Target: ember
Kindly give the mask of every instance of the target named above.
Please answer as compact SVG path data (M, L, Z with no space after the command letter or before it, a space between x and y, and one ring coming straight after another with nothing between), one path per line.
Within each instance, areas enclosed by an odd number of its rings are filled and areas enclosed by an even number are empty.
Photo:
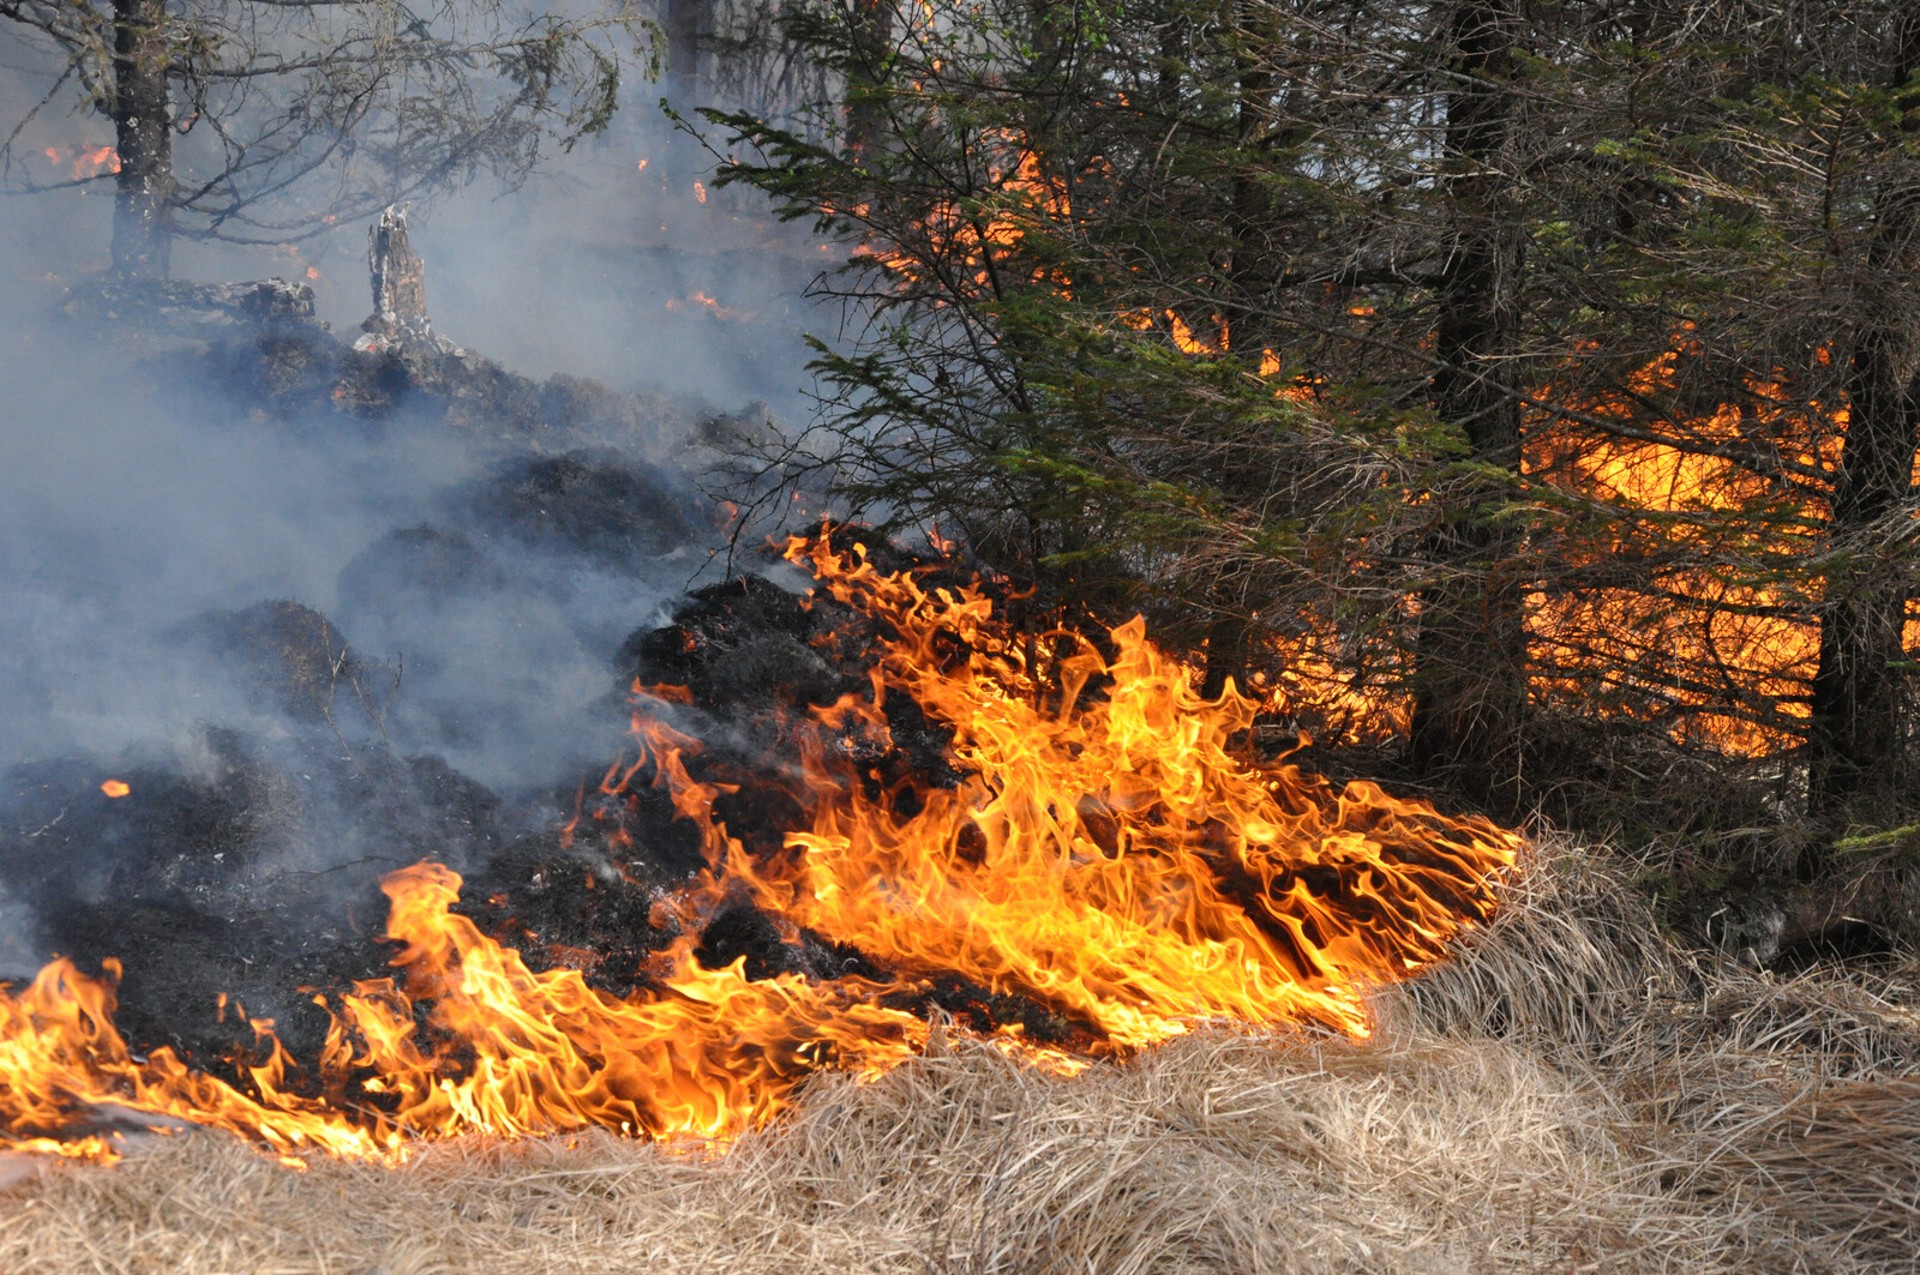
M103 1160L116 1154L89 1108L105 1104L238 1132L294 1159L314 1151L359 1157L403 1156L410 1141L478 1131L507 1136L600 1127L653 1136L725 1140L778 1114L803 1079L823 1067L874 1076L906 1060L928 1039L930 1012L957 988L981 1003L955 1023L1055 1067L1180 1036L1202 1021L1316 1025L1363 1037L1370 1028L1365 992L1438 960L1456 932L1489 916L1518 838L1479 819L1453 819L1359 781L1339 789L1288 764L1245 761L1232 750L1254 707L1235 691L1203 701L1193 671L1151 645L1138 620L1111 631L1112 657L1080 637L1019 635L998 618L985 586L937 583L938 564L884 572L857 538L823 536L787 547L823 584L800 609L841 606L861 623L825 640L860 644L870 690L785 713L784 735L800 762L764 780L799 816L782 837L735 836L719 813L738 786L703 774L690 691L637 684L633 728L641 756L609 773L595 817L616 819L661 794L699 832L706 866L687 884L659 895L648 923L676 937L644 957L625 995L590 983L577 952L540 970L455 909L461 877L427 862L386 878L395 973L318 1000L332 1020L317 1059L295 1060L264 1018L250 1021L259 1046L228 1081L194 1068L168 1047L138 1057L113 1026L117 961L96 979L57 959L26 987L0 995L0 1116L7 1146ZM720 931L745 925L795 949L808 943L840 954L830 974L754 968L748 955L726 956ZM950 736L940 774L901 773L896 735L908 709L930 736ZM1035 1005L1058 1021L1043 1041L1003 1005Z

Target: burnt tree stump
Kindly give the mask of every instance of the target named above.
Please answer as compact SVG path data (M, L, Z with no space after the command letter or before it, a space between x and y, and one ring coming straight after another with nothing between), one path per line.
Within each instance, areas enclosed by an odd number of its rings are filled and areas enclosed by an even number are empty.
M410 247L405 206L391 205L381 213L369 230L369 259L373 312L361 325L364 335L355 342L355 350L424 349L443 354L460 354L458 346L433 332L426 305L423 261Z

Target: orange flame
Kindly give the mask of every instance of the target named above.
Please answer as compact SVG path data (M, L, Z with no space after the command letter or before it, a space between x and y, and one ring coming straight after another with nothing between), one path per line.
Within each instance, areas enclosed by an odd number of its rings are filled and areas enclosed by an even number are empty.
M1017 990L1093 1022L1109 1041L1136 1047L1185 1032L1196 1018L1227 1017L1255 1023L1318 1021L1361 1036L1368 1030L1362 991L1439 959L1448 936L1492 909L1492 877L1512 862L1516 838L1478 820L1444 820L1423 803L1401 801L1362 781L1339 789L1288 764L1258 764L1234 756L1230 741L1252 723L1254 704L1231 689L1214 702L1199 698L1195 672L1150 644L1138 619L1111 631L1112 660L1082 640L1054 635L1074 648L1044 680L977 589L925 591L912 576L879 573L862 554L796 540L788 556L809 559L829 590L897 631L875 671L872 702L842 702L820 716L836 738L848 728L884 732L883 697L896 690L954 729L953 760L969 776L954 788L868 798L833 752L820 748L806 759L808 782L819 803L811 830L788 837L797 855L772 865L739 865L738 873L806 925L901 969L959 969L995 990Z
M118 174L122 165L115 147L109 145L87 148L79 147L65 148L49 146L42 151L50 164L57 168L66 168L69 179L76 181L103 174Z
M689 940L661 956L657 993L622 1000L589 987L579 972L565 967L537 973L450 909L460 878L442 866L423 864L393 874L383 886L393 905L387 936L405 945L395 960L403 980L365 980L329 1007L335 1018L317 1067L323 1092L352 1093L351 1103L307 1094L300 1072L263 1019L251 1021L268 1053L266 1062L246 1067L247 1091L189 1069L168 1047L137 1061L111 1024L119 965L110 961L105 979L89 979L63 958L48 965L25 990L0 996L0 1144L28 1151L93 1136L75 1155L111 1159L112 1149L84 1126L85 1106L113 1105L240 1133L289 1156L315 1150L364 1158L403 1153L406 1139L481 1131L505 1136L603 1126L633 1133L720 1138L763 1121L782 1107L797 1082L828 1060L860 1073L903 1061L926 1034L921 1020L871 1003L871 986L851 977L816 986L790 975L749 981L739 963L714 971L698 965Z
M1170 324L1171 335L1175 345L1181 352L1191 355L1207 355L1224 353L1231 346L1228 325L1219 315L1212 315L1209 321L1213 328L1213 335L1209 337L1197 337L1189 324L1171 308L1164 312Z
M131 786L124 781L117 779L107 779L101 783L100 789L104 795L111 799L118 799L128 796L131 792Z
M1532 599L1529 625L1548 672L1535 679L1537 694L1571 693L1590 701L1596 684L1621 699L1623 713L1660 713L1674 735L1747 757L1765 754L1790 744L1788 722L1808 715L1807 697L1818 649L1817 630L1783 586L1730 582L1721 570L1662 570L1650 592L1604 587ZM1812 550L1824 498L1797 494L1782 498L1765 479L1718 452L1759 439L1775 440L1785 457L1811 472L1830 472L1849 418L1848 407L1794 399L1786 374L1748 379L1745 403L1720 403L1703 414L1649 419L1648 405L1675 401L1683 360L1699 351L1685 326L1667 350L1627 376L1625 392L1567 404L1592 418L1633 423L1643 437L1621 437L1567 422L1543 421L1532 430L1527 469L1564 490L1656 515L1631 533L1643 539L1610 546L1615 552L1702 552L1726 560L1754 554L1784 558ZM1907 645L1920 643L1920 625L1908 623Z
M918 225L918 240L911 247L874 237L853 247L852 256L874 260L901 283L920 282L932 268L950 288L980 296L991 295L999 284L995 281L1031 230L1066 218L1073 209L1064 183L1046 171L1041 157L1015 129L991 130L975 147L985 171L982 192L971 202L946 197L936 201ZM1043 283L1069 296L1072 282L1060 271L1036 266L1015 275L1029 283ZM855 221L866 221L872 207L860 204L843 209L826 206L825 213L845 212Z
M788 557L809 560L833 596L863 610L883 630L868 696L849 696L792 724L803 755L796 787L809 816L777 852L749 852L713 815L722 789L688 770L700 746L664 719L685 709L685 692L636 687L638 761L609 773L608 793L646 775L703 834L709 866L694 883L658 903L663 916L686 921L680 938L648 959L641 990L623 999L595 989L565 963L539 973L453 910L461 880L446 868L422 863L387 878L396 977L364 981L323 1004L334 1020L319 1058L302 1068L255 1019L262 1060L238 1066L236 1084L193 1070L165 1047L138 1059L112 1026L117 963L98 980L57 959L23 990L0 989L0 1143L103 1160L115 1151L87 1110L105 1104L239 1132L292 1159L314 1151L362 1157L401 1157L411 1139L481 1132L504 1136L602 1126L644 1135L724 1139L773 1117L807 1075L827 1065L870 1076L906 1060L928 1039L928 1023L909 1011L943 975L1033 1002L1068 1023L1082 1054L1160 1042L1210 1018L1369 1031L1365 991L1439 959L1453 934L1489 914L1518 838L1478 819L1450 819L1360 781L1339 788L1283 763L1255 764L1232 751L1254 708L1231 688L1216 701L1198 697L1195 672L1151 645L1138 619L1111 632L1112 659L1082 640L1051 636L1063 657L1038 667L980 588L927 589L913 573L881 574L864 555L823 540L790 544ZM742 891L778 923L857 948L880 978L747 977L744 960L713 970L696 958L696 922ZM886 737L886 696L903 694L952 730L957 785L878 788L853 760L860 739ZM1018 1026L999 1027L1000 1045L1070 1071L1078 1056L1024 1042Z
M704 311L717 318L728 320L753 318L752 312L726 306L710 295L696 290L683 298L669 298L664 307L669 311L696 309Z
M1826 404L1796 393L1787 370L1747 379L1741 399L1688 409L1680 374L1701 346L1684 324L1666 350L1627 374L1619 391L1572 395L1550 386L1537 388L1527 424L1525 473L1617 527L1588 552L1600 558L1648 562L1650 578L1631 585L1596 584L1527 598L1533 693L1540 701L1572 700L1580 713L1655 721L1674 738L1741 756L1760 756L1792 746L1806 716L1819 642L1808 593L1781 581L1817 575L1815 567L1778 566L1743 583L1721 566L1688 568L1683 562L1789 564L1817 553L1831 474L1851 415L1846 401ZM1389 686L1356 686L1356 662L1337 655L1341 636L1328 625L1309 623L1304 633L1274 640L1284 668L1275 684L1259 686L1271 712L1306 714L1342 743L1378 742L1406 729L1407 696ZM1325 378L1297 373L1273 392L1305 408L1322 398ZM1742 450L1771 455L1803 476L1788 486L1739 463ZM1267 382L1282 376L1282 361L1274 350L1262 349L1255 375ZM1920 652L1920 610L1905 624L1906 649ZM1176 343L1200 353L1204 343L1175 327ZM1830 365L1830 350L1811 350L1813 364ZM1346 313L1363 317L1368 306L1349 306Z

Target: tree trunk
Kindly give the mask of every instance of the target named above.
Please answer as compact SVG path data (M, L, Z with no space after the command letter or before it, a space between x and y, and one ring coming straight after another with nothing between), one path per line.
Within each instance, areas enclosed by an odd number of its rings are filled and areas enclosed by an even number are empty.
M708 34L710 0L667 0L663 21L667 44L668 93L675 106L686 110L696 106L700 77L703 36Z
M1508 179L1501 169L1515 110L1513 77L1519 20L1514 0L1461 0L1450 31L1456 85L1448 97L1444 142L1447 186L1456 219L1450 256L1439 288L1434 350L1440 365L1430 384L1431 404L1439 418L1462 429L1475 462L1518 472L1521 422L1512 363L1519 338L1524 229L1510 204ZM1517 537L1493 517L1508 497L1498 480L1471 479L1444 497L1434 551L1438 582L1421 593L1409 758L1424 776L1447 783L1492 811L1512 814L1522 802L1520 751L1527 695L1523 589L1506 570Z
M848 88L847 142L849 153L857 157L865 156L886 132L886 110L876 97L885 75L885 66L892 48L896 19L894 0L853 0L852 32L857 64Z
M1277 82L1267 59L1277 41L1270 12L1261 4L1236 0L1234 29L1237 93L1235 121L1237 151L1227 222L1232 246L1226 269L1225 335L1232 349L1244 352L1259 348L1264 336L1256 325L1269 303L1272 202L1260 180ZM1254 637L1240 580L1216 579L1205 591L1214 616L1207 626L1205 662L1201 693L1204 698L1218 698L1231 678L1244 692L1246 667Z
M163 278L169 275L173 189L172 130L168 83L167 17L164 0L114 0L113 89L109 112L115 125L118 165L111 264L117 273L134 277Z
M1158 65L1156 79L1156 102L1158 108L1167 119L1177 118L1179 110L1191 34L1191 23L1181 0L1162 0L1154 19L1158 51Z
M1837 460L1826 547L1831 558L1819 611L1820 636L1808 734L1809 813L1830 831L1839 833L1849 824L1894 821L1906 800L1905 731L1910 683L1902 630L1910 588L1905 553L1887 547L1907 532L1915 451L1920 438L1920 294L1912 283L1920 263L1920 176L1904 165L1878 198L1857 311L1861 317L1848 370L1849 420ZM1891 84L1903 87L1920 64L1920 17L1907 17L1898 36ZM1899 100L1910 117L1920 110L1920 92ZM1818 854L1802 866L1810 874L1827 865ZM1920 131L1910 122L1902 132Z
M1916 441L1920 439L1920 388L1915 379L1920 350L1911 312L1889 309L1903 281L1891 278L1871 312L1873 325L1857 337L1848 377L1850 413L1835 472L1826 548L1832 557L1819 610L1818 664L1813 680L1808 738L1809 813L1831 833L1853 824L1896 821L1905 798L1904 725L1910 688L1903 642L1904 614L1910 590L1902 552L1882 552L1893 537L1904 533ZM1904 223L1904 238L1915 229L1915 190L1901 191L1901 207L1882 221L1882 232ZM1810 875L1826 865L1817 854L1804 867ZM1877 277L1886 269L1882 263L1870 266Z

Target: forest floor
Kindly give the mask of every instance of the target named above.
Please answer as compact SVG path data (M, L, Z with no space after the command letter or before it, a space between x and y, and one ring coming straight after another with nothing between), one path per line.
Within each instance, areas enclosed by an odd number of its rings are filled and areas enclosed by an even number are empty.
M1212 1029L1068 1078L959 1037L872 1083L825 1076L787 1118L720 1151L654 1146L599 1133L514 1143L467 1141L423 1147L400 1167L331 1161L293 1169L222 1134L155 1137L116 1167L52 1164L0 1192L0 1270L11 1272L294 1272L419 1275L447 1272L1076 1272L1911 1271L1920 1230L1920 963L1773 976L1671 945L1632 893L1577 844L1539 846L1510 906L1451 963L1376 996L1377 1028L1370 1040Z

